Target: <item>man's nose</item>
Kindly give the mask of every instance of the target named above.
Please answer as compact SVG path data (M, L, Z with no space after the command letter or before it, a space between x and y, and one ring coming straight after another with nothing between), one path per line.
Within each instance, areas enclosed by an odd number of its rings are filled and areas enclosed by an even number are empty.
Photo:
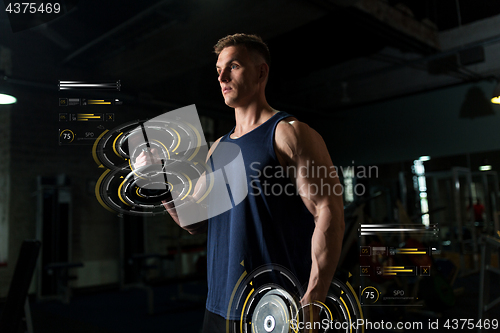
M219 82L229 82L230 80L229 71L222 69L220 73L218 78Z

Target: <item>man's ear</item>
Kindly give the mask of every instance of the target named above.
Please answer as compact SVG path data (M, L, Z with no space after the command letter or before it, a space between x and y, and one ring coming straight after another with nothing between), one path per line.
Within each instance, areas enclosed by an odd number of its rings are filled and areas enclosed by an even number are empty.
M266 80L269 73L269 66L264 61L259 67L259 79L264 80Z

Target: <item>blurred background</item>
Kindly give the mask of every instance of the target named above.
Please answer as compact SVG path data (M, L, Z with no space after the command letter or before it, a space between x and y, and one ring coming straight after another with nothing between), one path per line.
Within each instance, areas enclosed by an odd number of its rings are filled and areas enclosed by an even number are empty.
M351 272L350 282L363 303L362 287L371 285L382 295L412 296L404 299L380 299L386 307L363 306L366 318L427 322L427 318L499 318L500 311L491 304L499 295L498 272L500 130L500 86L500 3L496 0L355 0L125 1L65 1L59 1L59 13L17 13L8 0L0 4L0 93L15 97L16 103L0 105L0 302L5 305L23 240L40 239L41 249L28 293L34 332L200 332L206 294L206 235L191 236L165 216L136 217L109 212L96 200L95 185L103 172L92 156L93 144L100 134L127 122L148 119L183 106L196 104L207 143L214 141L234 127L234 112L223 103L215 68L216 56L211 49L220 37L239 32L259 34L269 46L272 58L267 94L269 105L292 114L318 131L325 140L334 164L344 169L339 173L345 190L346 232L339 272ZM402 263L417 268L415 276L376 276L377 267L391 265L389 249L406 247L430 249L420 260ZM424 225L436 232L413 237L404 232L359 236L359 224ZM120 83L112 91L59 91L60 79ZM360 258L360 245L386 249L386 254ZM73 115L87 113L102 115L96 121L80 122ZM111 105L84 105L84 100L110 100ZM431 277L419 273L423 266L431 268ZM371 274L363 274L361 267L371 267ZM72 105L70 99L78 99L78 105Z

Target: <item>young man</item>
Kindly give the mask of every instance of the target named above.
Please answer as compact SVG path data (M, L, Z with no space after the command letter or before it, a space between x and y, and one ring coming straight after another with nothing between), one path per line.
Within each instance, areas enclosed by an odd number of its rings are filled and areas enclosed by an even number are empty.
M213 47L218 57L216 65L220 87L225 103L234 109L236 124L232 131L212 144L209 154L215 157L224 155L222 142L229 142L239 146L244 162L249 192L245 199L229 210L198 224L184 227L193 234L208 229L207 253L208 279L209 287L203 333L226 332L226 319L231 293L243 271L249 272L264 264L278 264L288 268L307 289L301 301L303 305L316 301L324 302L339 259L344 231L343 205L339 182L326 146L321 136L307 125L286 113L275 110L266 102L265 89L269 73L270 58L267 46L257 35L235 34L223 38ZM173 207L167 207L175 221L181 225ZM145 163L146 156L141 154L135 164ZM211 165L216 169L223 167L216 162L219 158L214 158Z

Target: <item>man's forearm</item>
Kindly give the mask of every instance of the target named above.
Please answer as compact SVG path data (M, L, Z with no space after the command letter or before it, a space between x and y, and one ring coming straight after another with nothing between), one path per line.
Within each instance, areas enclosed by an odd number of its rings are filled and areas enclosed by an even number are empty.
M206 220L197 223L188 225L183 227L182 228L186 230L191 234L193 235L196 234L206 233L208 228L208 221Z
M195 223L184 223L183 222L178 214L174 204L172 202L162 201L163 205L170 215L174 222L182 228L187 231L191 234L195 234L206 233L208 225L208 220L204 219L199 222ZM192 209L196 209L197 207L193 205Z
M326 206L319 211L316 222L316 226L312 238L311 246L312 264L307 292L309 302L316 301L324 302L326 298L330 285L336 270L341 251L344 232L344 227L343 212L333 210L331 206Z

